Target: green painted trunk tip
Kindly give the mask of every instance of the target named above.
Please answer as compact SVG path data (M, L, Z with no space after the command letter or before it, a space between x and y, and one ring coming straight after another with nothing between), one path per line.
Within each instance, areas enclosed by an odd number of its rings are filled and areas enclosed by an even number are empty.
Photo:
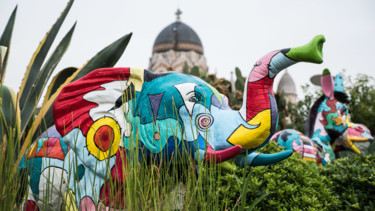
M325 68L323 71L322 75L324 76L325 75L331 74L330 73L329 69Z
M307 62L321 64L323 61L323 51L322 53L323 48L323 44L325 41L325 37L322 35L317 35L307 44L299 47L291 48L286 54L288 57L296 61L303 62Z

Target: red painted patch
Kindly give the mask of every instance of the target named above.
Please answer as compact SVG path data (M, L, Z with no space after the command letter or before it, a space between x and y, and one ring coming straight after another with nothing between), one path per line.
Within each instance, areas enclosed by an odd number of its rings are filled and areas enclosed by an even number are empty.
M207 150L204 159L207 162L216 163L220 163L233 158L238 155L242 151L242 147L240 145L236 145L230 148L224 150L218 151L213 150L211 146L208 143L207 145Z
M127 169L126 155L126 151L124 148L120 147L118 151L117 150L115 165L112 167L111 172L111 180L106 182L101 188L100 195L100 199L106 206L110 206L116 208L124 208L126 205L124 200L125 192L126 176L125 172Z
M29 200L28 200L24 209L24 211L39 211L39 209L35 201Z
M90 102L83 99L83 96L88 93L97 90L105 90L101 85L109 82L121 80L127 80L130 76L130 68L103 68L95 70L78 80L67 85L62 89L53 106L53 111L56 128L61 135L64 136L75 128L80 128L85 136L93 121L89 115L90 110L98 106L96 103Z
M54 158L62 160L64 160L65 155L62 149L59 138L48 138L48 139L44 141L42 146L38 151L38 147L37 146L32 150L34 151L29 152L27 158L28 159L35 157L45 157ZM68 148L68 152L69 150L71 148Z
M272 90L274 78L271 79L267 77L264 78L258 81L248 83L247 98L247 102L246 106L247 116L246 121L250 120L261 111L272 108L271 107L271 105L268 93L271 93L272 97L273 96L273 92Z
M108 150L109 149L114 138L114 133L113 129L109 126L107 125L103 125L97 130L94 137L94 141L97 147L104 152Z

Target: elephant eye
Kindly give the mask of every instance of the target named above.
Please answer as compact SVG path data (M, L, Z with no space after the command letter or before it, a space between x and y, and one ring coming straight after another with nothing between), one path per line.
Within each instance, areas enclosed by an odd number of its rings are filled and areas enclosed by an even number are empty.
M198 102L198 98L196 96L192 96L189 100L191 102Z
M197 120L196 121L198 122L196 122L200 129L206 129L210 127L212 125L213 121L213 117L209 114L201 114L197 116Z

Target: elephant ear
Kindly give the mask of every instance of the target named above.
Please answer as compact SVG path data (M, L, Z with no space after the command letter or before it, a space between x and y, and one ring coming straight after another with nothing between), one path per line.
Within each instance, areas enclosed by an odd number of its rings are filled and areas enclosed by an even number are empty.
M117 150L121 142L121 137L129 131L128 124L124 117L127 107L123 102L124 94L129 91L140 90L143 83L144 69L122 68L104 68L95 70L80 79L65 86L57 98L53 106L53 113L57 131L63 136L67 135L74 129L78 128L82 133L86 140L86 144L90 154L94 155L97 159L102 160L108 157L109 152L111 157ZM68 141L68 145L74 144Z
M323 90L324 95L330 99L334 99L334 84L333 79L331 75L329 70L328 69L324 69L321 78L321 86Z
M337 92L344 92L344 86L343 77L341 73L340 73L338 74L337 74L334 80L334 91Z

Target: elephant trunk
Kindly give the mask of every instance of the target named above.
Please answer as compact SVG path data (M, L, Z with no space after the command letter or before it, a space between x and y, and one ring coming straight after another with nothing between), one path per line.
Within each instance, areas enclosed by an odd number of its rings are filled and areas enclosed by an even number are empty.
M323 35L318 35L309 43L303 46L293 48L289 48L271 52L267 54L257 61L250 73L246 81L244 92L243 104L239 112L242 117L248 124L257 126L255 129L249 129L243 125L240 125L234 133L229 137L228 141L234 145L241 145L243 149L254 151L266 143L271 135L275 132L278 119L277 106L272 89L275 76L284 69L298 62L322 63L323 61L322 50L325 39Z

